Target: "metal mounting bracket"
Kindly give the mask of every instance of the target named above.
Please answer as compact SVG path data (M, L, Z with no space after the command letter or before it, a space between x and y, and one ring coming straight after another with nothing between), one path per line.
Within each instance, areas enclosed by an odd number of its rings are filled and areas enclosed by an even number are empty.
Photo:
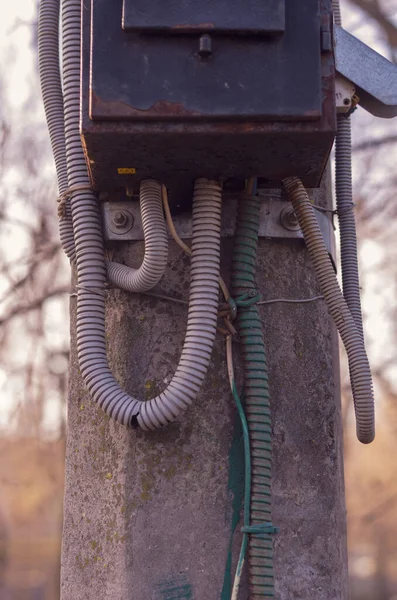
M339 26L334 26L335 53L335 63L336 71L353 84L360 99L360 106L375 116L385 118L391 118L397 116L397 66L385 58Z
M261 200L259 237L273 239L290 239L303 240L303 235L296 221L291 204L281 198L281 194L273 190L264 190L260 192ZM143 240L143 231L138 200L126 200L101 203L103 230L105 242L123 242ZM225 196L221 233L221 237L230 237L234 235L237 206L237 199L235 195ZM336 262L336 253L333 224L328 214L316 211L316 215L329 253L335 266ZM185 213L173 216L175 228L178 234L182 239L191 239L191 213Z

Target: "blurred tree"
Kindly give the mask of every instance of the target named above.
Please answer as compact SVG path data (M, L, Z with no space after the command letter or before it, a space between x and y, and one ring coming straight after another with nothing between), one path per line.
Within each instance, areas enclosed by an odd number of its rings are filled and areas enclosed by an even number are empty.
M70 291L70 269L60 247L56 211L56 186L54 169L41 101L36 64L36 13L32 9L33 21L18 19L9 29L5 51L0 54L0 389L1 403L0 424L0 502L6 505L9 515L8 539L3 534L5 523L0 510L0 582L8 559L7 586L13 599L32 597L34 589L43 600L56 600L59 596L59 561L62 512L64 444L69 343L68 334L68 299ZM0 599L6 600L6 588L0 583ZM23 54L22 68L17 59ZM37 1L32 1L37 10Z

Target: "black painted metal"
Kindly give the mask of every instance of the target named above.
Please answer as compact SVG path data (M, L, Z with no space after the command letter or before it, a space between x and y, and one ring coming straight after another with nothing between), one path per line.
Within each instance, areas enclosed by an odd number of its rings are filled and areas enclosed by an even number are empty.
M167 183L179 203L189 194L192 181L199 176L222 178L229 185L238 187L245 177L257 176L269 185L278 185L282 178L292 174L300 176L308 187L318 186L335 134L334 63L332 51L320 51L321 28L330 23L331 0L285 0L286 15L285 32L277 36L210 35L211 43L200 41L201 35L140 34L124 31L121 26L122 0L95 0L92 20L89 0L83 0L83 65L82 134L93 184L96 190L110 190L122 187L137 187L141 179L154 177Z
M120 26L121 12L121 0L96 0L93 4L91 106L91 119L128 119L135 120L182 119L201 120L209 118L235 119L240 118L267 119L313 119L321 117L320 40L320 21L317 0L289 1L287 7L286 32L280 36L270 37L224 35L213 39L211 56L204 60L199 56L200 36L143 35L124 32ZM157 4L146 0L148 7ZM236 17L243 11L235 9Z
M167 31L174 34L207 32L218 33L237 32L261 34L280 32L284 31L285 0L223 0L123 0L123 26L125 30L152 31Z

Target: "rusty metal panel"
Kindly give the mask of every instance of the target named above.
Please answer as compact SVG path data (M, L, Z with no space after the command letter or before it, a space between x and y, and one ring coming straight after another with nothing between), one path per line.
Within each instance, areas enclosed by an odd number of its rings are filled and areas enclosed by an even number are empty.
M200 32L217 33L237 32L247 34L251 33L260 34L276 33L284 31L285 23L285 0L246 0L242 2L238 0L149 0L123 0L123 29L144 32L159 32L166 31L173 34L196 34Z
M122 0L94 0L92 14L91 47L91 92L90 115L93 120L168 120L180 121L184 119L199 121L210 119L239 120L245 119L264 120L313 120L321 118L321 71L320 18L317 0L307 0L303 3L292 0L287 1L285 31L282 35L273 37L226 35L212 37L209 49L202 55L199 34L181 36L128 34L121 28ZM230 14L234 14L236 19L241 15L244 3L230 3ZM155 6L156 2L145 2L149 7Z
M292 175L300 176L307 187L316 187L319 183L331 149L336 129L334 62L332 50L323 48L320 58L321 111L319 119L289 121L282 118L267 119L243 118L205 118L194 120L185 115L172 119L127 120L121 117L112 120L108 118L92 120L90 116L92 97L90 84L91 20L91 0L83 0L83 41L81 131L91 179L94 189L108 191L126 188L138 190L140 181L149 177L157 178L168 186L173 207L184 206L190 203L194 178L203 176L223 179L226 188L241 189L246 177L259 176L261 186L278 187L283 178ZM313 13L320 16L321 29L332 33L331 0L320 0ZM110 51L112 43L112 27L105 41ZM125 81L125 86L134 86L134 80ZM286 0L287 6L292 3L296 0ZM114 71L119 68L115 62ZM121 30L120 19L117 26ZM128 38L131 34L123 33Z

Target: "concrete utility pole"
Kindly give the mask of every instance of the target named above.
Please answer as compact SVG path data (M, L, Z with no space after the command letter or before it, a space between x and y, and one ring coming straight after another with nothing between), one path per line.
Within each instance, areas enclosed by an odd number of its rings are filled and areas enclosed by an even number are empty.
M194 407L166 429L149 433L128 430L108 419L89 398L79 374L75 343L75 301L72 297L72 343L62 565L62 600L228 600L239 546L239 515L243 481L241 436L227 378L223 338L218 337L206 383ZM267 348L273 424L273 523L281 529L274 539L276 599L283 600L347 600L347 563L337 336L323 300L307 303L274 303L261 307ZM110 359L114 373L126 390L140 398L154 396L169 380L177 364L185 330L187 310L184 305L114 290L108 293L107 327ZM304 299L319 295L319 290L306 249L301 241L260 240L257 264L257 283L264 300L276 298ZM189 259L171 243L167 273L161 288L167 294L187 299L189 284ZM119 247L116 260L138 266L143 253L143 242ZM228 278L233 240L224 238L222 273ZM323 206L331 204L329 187L324 185L317 198ZM248 600L248 588L245 580L238 600Z

